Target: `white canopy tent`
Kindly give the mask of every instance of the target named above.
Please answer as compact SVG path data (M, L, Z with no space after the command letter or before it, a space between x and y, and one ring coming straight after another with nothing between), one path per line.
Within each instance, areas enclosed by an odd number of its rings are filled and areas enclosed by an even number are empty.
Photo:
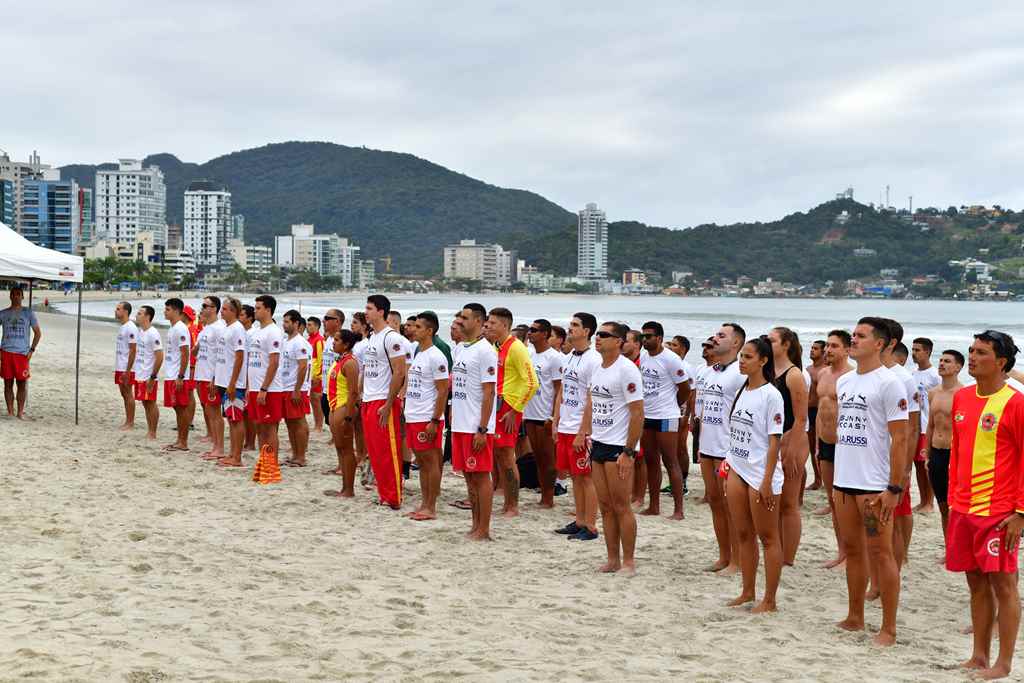
M84 258L67 254L35 245L0 221L0 278L9 278L29 281L29 308L32 304L32 286L36 280L69 282L78 283L78 300L75 367L75 424L79 423L79 384L82 299L82 284L84 275Z

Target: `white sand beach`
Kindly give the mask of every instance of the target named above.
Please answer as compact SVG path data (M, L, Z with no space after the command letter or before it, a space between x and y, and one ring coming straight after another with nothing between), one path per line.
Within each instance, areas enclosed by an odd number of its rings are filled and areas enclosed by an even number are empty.
M34 360L28 411L34 423L0 417L0 580L0 679L108 680L451 680L635 680L964 681L957 664L970 653L966 582L935 564L942 548L938 513L917 516L909 566L904 570L897 646L881 651L869 643L881 620L877 602L867 609L868 633L850 634L833 627L846 610L844 574L819 568L835 551L829 519L810 515L824 500L821 492L808 492L804 510L804 536L796 567L784 569L777 614L756 617L723 604L739 592L739 579L702 572L716 555L708 508L694 503L703 488L698 475L691 477L685 522L640 517L636 577L595 573L605 554L604 541L578 543L550 532L566 522L572 496L559 497L556 511L538 510L534 494L524 491L523 516L511 521L495 517L492 544L465 543L469 514L445 504L464 494L463 480L445 471L440 520L420 524L372 504L372 494L359 489L353 501L330 500L321 494L339 480L319 474L336 456L318 435L306 469L284 469L281 484L262 487L250 481L255 455L246 453L247 469L225 471L199 459L198 453L166 455L144 438L144 429L118 433L122 405L111 379L115 325L83 320L81 425L74 426L74 318L41 313L44 339ZM171 412L162 408L159 444L171 441ZM407 487L411 500L418 498L415 476Z

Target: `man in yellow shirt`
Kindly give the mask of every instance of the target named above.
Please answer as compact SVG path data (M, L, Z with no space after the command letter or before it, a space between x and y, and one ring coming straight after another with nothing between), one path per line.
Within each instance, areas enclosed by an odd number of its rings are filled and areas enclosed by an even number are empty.
M507 308L491 308L484 332L487 339L494 344L498 354L498 365L496 383L497 405L495 437L495 462L504 493L503 516L508 517L518 516L518 500L520 481L515 452L515 448L522 422L524 407L536 392L539 386L534 367L526 347L518 338L511 334L513 315Z

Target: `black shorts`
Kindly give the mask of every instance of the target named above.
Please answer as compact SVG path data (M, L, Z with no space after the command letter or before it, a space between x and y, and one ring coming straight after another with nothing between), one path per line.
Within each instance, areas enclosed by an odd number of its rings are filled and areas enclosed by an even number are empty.
M950 449L929 448L928 467L928 473L930 482L936 499L939 503L944 504L948 503L948 479L949 471Z
M701 460L706 459L712 461L716 461L726 460L725 456L715 456L700 452L699 456Z
M524 418L523 422L524 426L526 424L543 427L547 422L546 420L528 419Z
M824 442L820 439L818 439L818 457L819 461L834 462L836 445Z
M590 460L595 463L615 463L624 450L624 446L612 445L606 444L596 441L592 441L590 452Z
M870 495L876 495L881 493L881 491L867 490L852 488L848 487L834 486L834 490L838 491L847 495L853 496Z
M320 398L320 403L322 410L323 416L329 416L330 412L330 407L328 399L326 392L322 392Z
M815 423L818 410L817 405L812 407L808 407L808 422L811 430L815 429Z
M691 450L692 464L699 464L699 445L700 423L699 421L693 421L691 427L691 438L692 436Z

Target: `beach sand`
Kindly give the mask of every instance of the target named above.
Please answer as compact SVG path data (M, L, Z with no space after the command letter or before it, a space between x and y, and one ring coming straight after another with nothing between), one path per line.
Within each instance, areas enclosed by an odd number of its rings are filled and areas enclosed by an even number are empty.
M685 522L640 517L636 578L595 573L605 554L603 540L579 544L550 532L566 523L572 496L559 497L556 511L538 510L534 493L524 491L523 516L511 521L494 518L494 544L465 543L469 514L446 505L464 494L464 480L446 471L439 521L419 524L373 504L370 491L344 502L321 495L340 480L319 474L336 457L317 435L306 470L283 468L283 483L263 487L250 482L254 454L247 454L245 470L224 470L198 460L197 453L166 455L144 439L144 428L127 434L116 431L123 412L112 378L114 325L83 320L80 426L74 424L74 318L42 313L43 341L34 360L28 411L36 422L0 419L0 529L3 608L0 612L0 679L173 680L499 679L506 680L839 680L954 681L966 678L955 666L970 653L966 582L935 564L942 547L938 513L917 516L909 566L904 570L897 647L880 651L869 644L881 620L878 602L867 607L868 633L850 634L833 627L846 613L844 574L818 568L835 553L829 518L811 516L824 494L809 491L804 511L804 536L796 567L784 569L777 614L756 617L723 604L739 593L739 580L703 572L717 556L707 506L693 504L703 487L695 473ZM172 440L172 412L161 408L160 445ZM416 477L407 486L410 502L418 499Z

